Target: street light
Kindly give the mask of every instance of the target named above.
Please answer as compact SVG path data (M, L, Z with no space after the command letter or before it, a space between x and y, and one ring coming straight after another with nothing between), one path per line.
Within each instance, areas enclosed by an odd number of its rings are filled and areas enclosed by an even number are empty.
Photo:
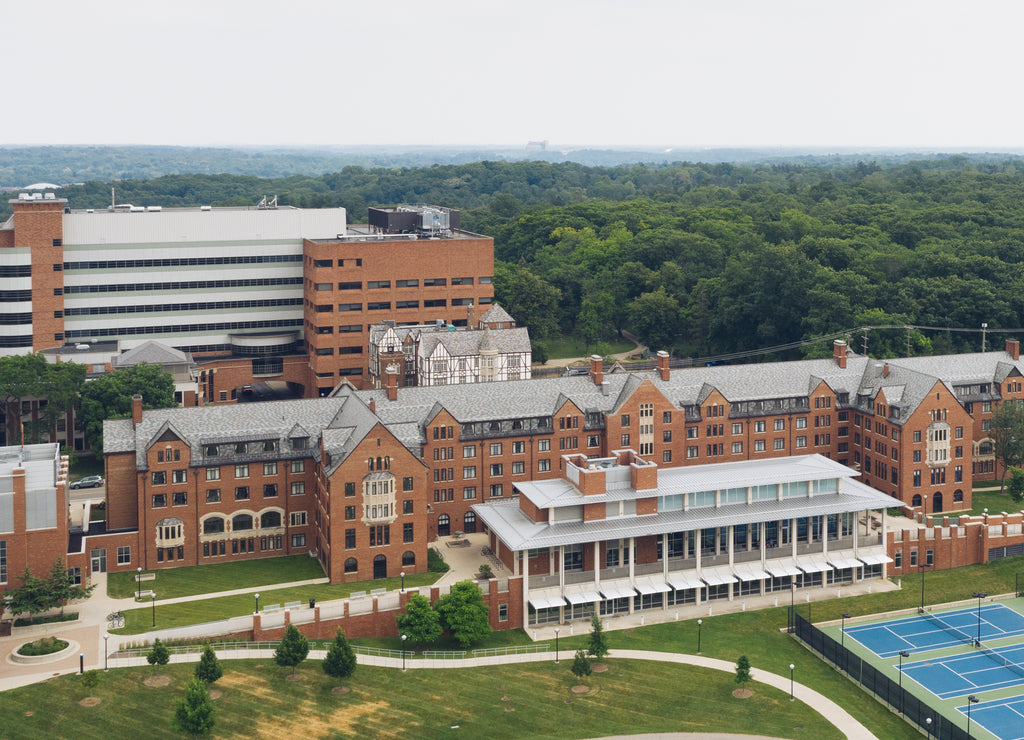
M978 599L977 620L977 631L976 646L980 648L981 642L981 610L982 600L987 597L987 593L981 592L974 592L973 597Z
M902 678L903 674L902 669L902 658L910 658L910 653L904 649L899 652L899 677L900 699L900 714L902 715L904 711L904 695L902 689Z
M259 610L259 600L260 594L256 593L254 594L256 607L255 610L258 614Z
M555 649L556 655L555 664L559 664L559 636L560 628L555 626L554 630L556 645L556 651Z
M143 569L141 566L137 568L137 600L141 602L141 577Z
M967 734L970 739L971 708L972 704L977 703L980 701L977 696L973 695L968 695L967 716Z
M795 665L791 663L789 666L791 674L791 684L790 701L795 701L794 690L794 673Z
M404 592L404 583L405 575L406 575L404 571L403 570L400 574L401 578L401 591Z
M155 628L155 601L156 597L155 593L151 593L152 613L152 627Z
M407 634L401 634L402 644L402 667L403 673L406 669L406 659L405 646L407 638Z
M933 718L929 717L925 719L927 731L927 737L931 740L931 731L932 719Z
M107 632L103 635L104 641L104 672L108 672L108 653L107 642L110 636Z
M924 613L925 609L925 589L924 576L925 568L931 567L931 563L919 562L918 566L920 570L921 578L921 594L920 613Z
M845 652L845 620L851 618L850 614L844 611L841 615L842 619L841 634L841 655L842 655L844 670L846 662Z
M697 619L698 631L698 635L697 654L700 655L701 653L701 633L702 619Z

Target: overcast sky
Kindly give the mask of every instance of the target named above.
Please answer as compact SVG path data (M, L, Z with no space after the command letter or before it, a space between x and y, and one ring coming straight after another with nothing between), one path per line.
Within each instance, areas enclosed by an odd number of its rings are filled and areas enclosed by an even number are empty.
M0 144L361 145L519 145L544 138L554 145L799 146L1019 149L1022 144L1021 41L1024 4L1015 0L857 0L378 0L174 0L50 0L39 2L0 2L0 55L7 76L0 90Z

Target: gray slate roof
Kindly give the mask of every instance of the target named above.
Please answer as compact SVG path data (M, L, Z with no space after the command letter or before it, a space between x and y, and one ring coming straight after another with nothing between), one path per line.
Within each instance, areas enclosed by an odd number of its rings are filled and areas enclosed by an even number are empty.
M189 363L193 362L191 354L168 346L154 340L149 340L138 346L123 353L112 360L112 365L116 368L130 367L141 363L145 363L157 365Z
M498 304L494 302L488 310L481 315L478 321L478 325L489 323L504 322L514 322L514 320L507 311Z
M455 357L479 355L482 349L495 349L500 353L522 353L531 351L528 329L523 328L493 330L489 329L470 331L454 331L423 333L420 338L420 354L429 358L438 344L442 344L450 355Z

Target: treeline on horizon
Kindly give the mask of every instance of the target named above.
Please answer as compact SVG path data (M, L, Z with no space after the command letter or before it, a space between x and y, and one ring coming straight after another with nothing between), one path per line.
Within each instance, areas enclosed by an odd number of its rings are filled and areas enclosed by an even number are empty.
M980 350L982 322L988 324L988 348L1002 347L1003 330L1021 328L1024 309L1024 163L1019 157L940 156L914 161L803 163L796 161L755 166L691 163L594 167L573 163L489 162L416 168L345 168L331 174L272 179L224 175L179 175L115 182L117 202L138 205L252 205L265 195L277 195L279 204L311 208L344 206L351 222L364 222L369 205L428 203L461 209L463 228L495 237L497 298L540 344L561 334L579 338L597 353L620 331L633 332L653 349L672 348L676 354L702 359L825 338L816 342L773 352L773 357L812 357L830 353L831 338L846 332L857 352L865 345L864 326L933 327L967 330L875 329L866 332L867 352L876 357ZM110 204L110 183L96 181L60 190L72 208L103 208Z

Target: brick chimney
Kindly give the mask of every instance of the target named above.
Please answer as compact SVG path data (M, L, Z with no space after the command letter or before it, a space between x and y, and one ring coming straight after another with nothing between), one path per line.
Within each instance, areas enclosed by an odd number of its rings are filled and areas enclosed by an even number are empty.
M131 416L133 429L142 421L143 415L143 397L139 394L134 394L132 397L132 414Z
M834 352L833 357L839 367L845 369L847 366L847 343L842 340L834 340Z
M886 379L889 375L890 371L890 366L886 362L883 367L882 373L882 377Z
M375 413L376 409L375 399L370 399L369 404L368 403L369 408L372 413Z
M1018 361L1020 359L1019 344L1019 340L1013 339L1006 339L1006 351L1014 361Z
M592 355L590 358L590 373L596 386L601 387L603 380L603 361L601 356L597 355Z
M668 381L670 377L670 372L669 361L670 357L668 352L663 350L657 351L657 369L663 381Z
M388 400L393 401L397 400L398 368L396 364L389 364L385 370L384 383Z
M467 328L472 329L474 322L475 308L473 303L469 303L466 308L467 318Z

